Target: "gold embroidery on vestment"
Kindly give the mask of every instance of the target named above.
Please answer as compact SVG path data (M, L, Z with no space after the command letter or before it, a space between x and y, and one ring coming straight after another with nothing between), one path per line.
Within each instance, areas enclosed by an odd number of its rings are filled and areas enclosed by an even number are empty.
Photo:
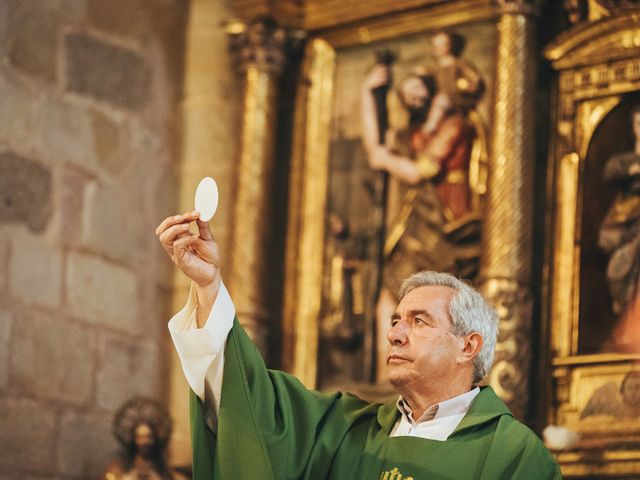
M406 477L401 474L397 466L392 469L387 471L381 472L378 480L414 480L414 477Z

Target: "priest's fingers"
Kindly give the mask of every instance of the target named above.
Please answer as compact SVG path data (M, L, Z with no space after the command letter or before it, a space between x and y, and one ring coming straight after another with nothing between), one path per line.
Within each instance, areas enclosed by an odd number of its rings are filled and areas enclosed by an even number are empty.
M182 271L182 272L199 285L209 285L216 275L217 269L214 265L209 264L196 254L194 252L194 244L202 241L197 234L192 233L181 238L174 243L174 252L173 261Z
M198 235L191 233L183 236L174 242L173 243L173 251L176 263L180 265L185 255L191 253L189 246L198 240Z
M183 215L175 215L166 218L159 224L155 231L156 236L160 236L166 229L171 227L177 224L183 223Z
M214 238L208 222L206 222L198 218L196 222L198 227L200 237L204 240L214 240Z
M199 216L198 212L191 211L183 214L171 216L164 219L158 226L155 231L156 236L160 236L165 230L177 224L189 223L195 220Z
M189 232L174 242L172 260L183 273L201 287L211 286L215 287L215 291L210 292L215 296L219 287L212 284L219 276L217 250L217 246L214 242L204 240L197 234ZM209 294L205 292L205 295L199 298L206 298Z
M162 246L169 255L173 255L173 250L174 244L178 239L182 237L189 232L189 223L178 223L180 224L173 225L169 227L161 233L158 237Z

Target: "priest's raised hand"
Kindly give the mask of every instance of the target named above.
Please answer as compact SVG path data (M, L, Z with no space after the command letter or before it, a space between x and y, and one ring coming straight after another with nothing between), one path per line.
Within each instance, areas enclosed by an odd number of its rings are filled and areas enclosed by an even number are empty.
M191 211L183 214L167 217L160 223L155 232L163 248L177 267L188 277L192 280L197 300L198 307L197 322L199 329L203 326L207 319L220 287L220 281L219 262L220 258L218 245L215 241L208 223L201 220L197 211ZM190 226L194 221L197 225L198 233L190 232Z

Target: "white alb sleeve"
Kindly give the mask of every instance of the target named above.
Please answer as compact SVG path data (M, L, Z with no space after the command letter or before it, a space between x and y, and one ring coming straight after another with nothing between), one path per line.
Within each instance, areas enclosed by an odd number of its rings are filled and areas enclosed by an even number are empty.
M221 281L221 286L208 318L203 328L198 329L196 320L197 308L197 302L194 287L192 286L186 306L169 321L168 327L175 347L179 356L184 373L188 383L196 395L203 401L213 398L213 405L217 414L219 410L220 399L224 366L224 349L229 332L232 328L235 315L235 307L224 284Z

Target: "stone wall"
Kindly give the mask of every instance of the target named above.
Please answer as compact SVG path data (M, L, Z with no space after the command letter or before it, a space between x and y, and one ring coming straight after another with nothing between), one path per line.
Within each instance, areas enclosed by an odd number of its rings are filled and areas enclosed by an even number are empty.
M185 34L188 18L188 2L179 0L1 0L0 5L0 479L97 478L117 448L110 431L114 411L129 397L139 393L167 403L166 321L169 316L173 290L172 268L158 245L153 231L161 219L176 211L179 184L181 108Z

